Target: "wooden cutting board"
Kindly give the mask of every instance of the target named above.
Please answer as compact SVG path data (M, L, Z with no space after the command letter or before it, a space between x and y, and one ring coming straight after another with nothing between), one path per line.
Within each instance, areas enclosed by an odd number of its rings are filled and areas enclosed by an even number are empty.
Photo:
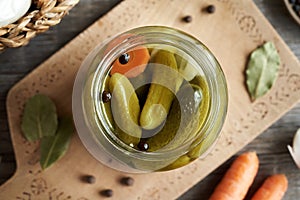
M207 175L257 136L298 102L300 98L300 63L264 17L250 0L241 1L231 0L139 0L125 0L33 71L11 89L7 98L7 110L12 140L16 156L17 170L13 177L0 187L0 199L57 199L82 200L101 199L99 191L106 188L114 189L114 196L110 199L174 199L180 195ZM210 48L221 64L228 82L229 94L229 106L228 115L220 138L216 146L204 159L196 161L185 167L173 171L147 174L130 174L135 180L134 185L130 187L120 186L119 179L126 174L108 168L96 161L85 149L75 133L67 154L49 169L42 171L39 165L38 143L29 143L22 136L20 128L20 122L25 100L36 93L42 93L51 97L55 102L61 114L71 114L71 96L74 79L81 62L90 50L107 38L123 31L143 25L164 25L178 28L195 36ZM278 49L281 59L280 74L273 88L268 94L254 102L251 102L245 87L244 71L249 53L265 41L273 41ZM80 180L81 176L88 174L95 175L97 182L93 184L86 184ZM203 9L209 4L215 4L216 12L208 15ZM191 23L182 22L181 18L186 15L190 15L194 18Z

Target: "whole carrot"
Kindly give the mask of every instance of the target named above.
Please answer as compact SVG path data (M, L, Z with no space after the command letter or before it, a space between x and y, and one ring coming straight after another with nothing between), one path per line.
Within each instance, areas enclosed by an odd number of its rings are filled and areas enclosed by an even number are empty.
M236 159L228 170L219 184L218 184L209 200L242 200L246 196L247 192L255 177L257 173L259 165L259 161L257 156L255 152L246 152L237 157Z
M284 194L286 191L288 186L288 182L286 176L283 174L277 174L269 177L265 180L263 184L256 192L251 199L252 200L281 200L284 195Z

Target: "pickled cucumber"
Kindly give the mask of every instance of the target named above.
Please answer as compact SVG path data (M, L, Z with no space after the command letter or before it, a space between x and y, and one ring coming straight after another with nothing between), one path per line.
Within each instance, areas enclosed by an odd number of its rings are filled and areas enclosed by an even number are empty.
M181 107L181 123L178 132L172 142L168 145L168 149L172 147L172 146L176 146L176 147L181 145L187 141L193 139L197 133L200 127L200 122L202 113L201 112L201 106L204 102L203 93L202 88L197 85L191 84L190 85L186 85L182 87L178 93L179 100Z
M199 121L199 127L202 127L207 118L210 107L210 95L208 86L206 81L202 76L198 75L191 81L190 80L190 84L196 85L200 87L202 91L203 97L203 101L201 105L200 104L200 109L199 111L201 114Z
M198 133L203 135L198 135L198 140L194 141L192 145L197 145L192 149L187 153L188 154L183 155L171 164L164 168L159 171L162 171L169 170L177 168L186 165L194 160L203 154L211 145L215 140L217 136L212 134L206 135L202 133ZM204 124L207 118L209 109L210 107L210 96L207 83L202 76L196 76L191 82L190 80L190 84L195 85L197 85L202 91L202 101L200 106L199 109L198 127L201 128ZM191 135L189 137L193 137L196 135ZM198 131L193 132L196 134L197 132Z
M149 147L148 151L153 152L151 151L156 151L160 149L166 145L171 141L173 140L179 128L181 117L180 118L181 114L179 103L177 99L174 99L167 118L163 128L162 129L162 130L155 135L151 137L147 140Z
M139 101L133 87L129 81L125 76L118 73L114 73L111 77L109 84L109 88L112 94L111 104L111 108L113 115L113 117L117 127L116 132L117 136L125 143L131 146L136 146L141 138L142 131L138 124L139 114L140 116L140 110Z
M171 149L176 148L182 145L187 141L193 138L197 133L199 129L199 120L201 120L201 115L199 109L203 99L202 94L202 90L199 86L186 84L188 85L183 85L176 95L178 99L179 105L174 109L181 110L180 121L178 122L173 119L173 125L176 123L180 124L179 128L175 133L175 135L171 141L164 147L161 149ZM169 131L173 131L172 128L169 128Z
M198 144L189 152L188 151L188 155L191 159L195 159L202 155L211 145L216 139L217 138L217 134L210 134L206 135L202 135L202 137L199 137L195 142L194 140L194 144ZM196 76L191 82L191 83L199 85L208 90L207 84L203 78L199 76ZM208 100L205 105L204 103L201 108L203 113L206 113L206 116L209 110L209 106L210 102ZM202 119L200 125L202 126L205 120L206 119ZM206 95L209 100L209 92L205 92ZM219 126L214 126L217 127Z
M174 98L174 93L176 93L176 88L178 88L178 84L180 85L183 79L180 76L177 70L177 66L174 54L164 50L158 50L154 57L153 56L154 63L152 81L147 97L146 101L141 113L140 121L140 125L145 129L153 129L159 126L166 118Z
M199 127L198 123L199 115L199 111L200 105L202 101L202 92L200 87L196 85L190 85L188 83L181 87L176 96L177 98L174 99L164 127L161 131L154 136L148 139L147 142L149 145L149 151L155 151L159 149L170 149L175 148L183 144Z

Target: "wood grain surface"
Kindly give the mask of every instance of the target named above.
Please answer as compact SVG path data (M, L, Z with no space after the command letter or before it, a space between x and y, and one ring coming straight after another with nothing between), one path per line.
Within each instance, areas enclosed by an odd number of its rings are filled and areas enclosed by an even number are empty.
M250 150L256 150L259 154L262 166L258 177L252 190L256 188L266 176L272 173L281 172L287 174L290 182L289 190L285 198L292 199L299 197L299 177L298 172L287 152L286 145L290 143L293 135L299 123L299 106L297 106L264 133L241 151ZM5 97L8 89L14 82L22 77L35 67L34 62L39 62L32 58L39 57L43 62L45 54L42 51L50 51L47 55L51 55L51 48L55 48L51 43L52 39L51 34L56 35L54 46L58 49L65 41L63 35L69 36L70 40L76 33L72 37L72 19L68 24L70 32L64 34L65 28L63 26L61 32L54 33L50 32L46 33L42 41L39 41L37 37L28 47L24 47L23 54L17 54L23 49L13 50L9 50L0 55L1 71L1 95L1 102L5 103ZM277 29L282 35L291 48L299 58L299 29L289 17L283 7L282 2L276 2L271 5L264 2L257 1L256 3L263 9L271 9L269 10L261 10L265 13L273 14L273 23L282 23L283 25ZM3 157L0 171L5 180L15 170L9 136L7 126L6 118L2 113L5 113L5 106L1 104L1 134L1 156ZM181 199L207 199L213 188L231 161L231 159L223 165L189 191L179 198ZM80 5L91 6L89 9L93 10L97 3L108 6L105 8L107 9L114 4L111 2L103 1L83 1L73 10L80 9ZM82 20L82 13L78 14L74 18L78 21ZM92 13L86 6L81 12L85 10L87 16ZM26 55L26 50L31 45L35 45L30 52L30 49ZM274 10L282 12L282 15L274 15ZM84 19L81 24L75 26L84 26ZM59 30L59 26L52 31ZM69 17L73 17L72 11ZM103 13L106 9L102 7ZM31 68L25 66L30 64ZM43 48L39 48L40 44ZM289 73L284 71L281 73ZM97 17L91 20L97 19Z

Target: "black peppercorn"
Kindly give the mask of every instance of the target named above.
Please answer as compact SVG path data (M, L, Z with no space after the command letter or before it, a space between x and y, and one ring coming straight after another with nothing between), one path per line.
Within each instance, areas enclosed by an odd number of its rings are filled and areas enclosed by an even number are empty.
M86 176L82 176L81 179L83 181L87 183L88 183L92 184L96 182L96 178L94 176L90 175L84 175Z
M113 195L113 191L110 189L107 189L100 191L100 195L107 197L112 197Z
M133 185L134 181L134 179L130 177L124 177L122 178L121 178L120 182L122 185L131 186Z
M295 4L294 6L293 4L293 9L296 13L300 11L300 5Z
M192 21L192 16L188 15L184 17L183 16L182 20L187 23L193 22Z
M119 62L124 65L128 63L130 59L130 55L127 53L122 54L119 58Z
M300 0L289 0L290 5L291 3L292 8L296 14L300 17Z
M137 148L138 146L139 150L143 151L147 151L149 148L148 142L147 144L146 141L142 140L138 143Z
M209 13L214 13L216 9L214 5L209 5L208 7L207 5L206 11Z
M107 91L103 91L102 96L102 100L105 104L106 103L110 101L112 96L111 97L111 93Z

